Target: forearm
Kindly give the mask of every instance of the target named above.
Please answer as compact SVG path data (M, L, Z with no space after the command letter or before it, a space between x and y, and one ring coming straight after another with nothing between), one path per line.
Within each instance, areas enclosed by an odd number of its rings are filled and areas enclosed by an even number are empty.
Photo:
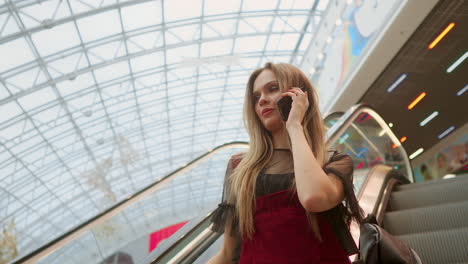
M299 199L306 210L314 212L318 212L330 209L334 205L331 198L337 195L336 186L329 176L324 172L320 163L318 162L309 145L304 134L303 128L301 124L296 124L288 126L288 133L291 140L294 165L294 170L298 195Z
M231 263L229 259L225 257L221 250L220 252L211 258L207 263L208 264L229 264Z

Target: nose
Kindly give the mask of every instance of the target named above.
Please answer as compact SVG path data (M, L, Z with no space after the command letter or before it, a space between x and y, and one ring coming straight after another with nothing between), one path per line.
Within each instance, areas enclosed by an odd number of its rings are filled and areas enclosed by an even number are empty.
M266 97L262 95L259 100L259 105L261 106L269 101L267 99Z

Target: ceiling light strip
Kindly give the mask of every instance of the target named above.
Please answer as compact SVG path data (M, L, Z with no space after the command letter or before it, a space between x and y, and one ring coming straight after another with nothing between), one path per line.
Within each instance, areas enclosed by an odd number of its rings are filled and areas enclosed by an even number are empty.
M444 36L448 34L448 33L455 25L456 24L452 22L434 39L428 47L428 49L432 49L433 48L441 41Z
M438 135L438 139L441 139L445 137L446 136L455 129L455 126L450 126L450 127L440 134Z
M460 96L468 90L468 84L466 85L465 86L465 87L461 89L458 91L457 91L456 95L459 96Z
M428 123L440 113L438 111L434 111L433 113L423 120L420 124L421 127L425 126Z
M407 74L405 73L401 75L387 90L388 93L391 93L407 76Z
M425 149L421 148L419 149L413 153L408 157L411 159L413 159L422 153L424 150Z
M427 95L424 91L423 93L422 93L412 102L411 103L408 107L408 110L410 110L418 103Z
M458 67L468 56L468 51L466 52L458 59L447 69L447 73L450 73Z

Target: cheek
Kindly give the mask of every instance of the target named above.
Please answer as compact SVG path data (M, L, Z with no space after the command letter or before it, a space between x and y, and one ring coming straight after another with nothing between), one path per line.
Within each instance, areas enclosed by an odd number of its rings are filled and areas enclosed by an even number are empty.
M254 108L255 109L255 113L258 115L259 115L262 113L260 112L261 110L258 104L256 104Z

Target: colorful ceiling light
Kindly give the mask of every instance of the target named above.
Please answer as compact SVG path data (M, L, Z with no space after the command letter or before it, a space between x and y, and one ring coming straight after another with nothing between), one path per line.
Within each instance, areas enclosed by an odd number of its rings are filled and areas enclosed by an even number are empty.
M400 85L407 76L407 74L405 73L401 75L387 90L388 93L390 93L396 88Z
M425 149L421 148L419 149L413 153L408 157L411 159L413 159L422 153L424 150Z
M347 133L345 133L339 140L339 144L344 144L345 141L346 143L346 141L349 137L350 135Z
M452 22L432 41L428 47L428 49L431 49L435 47L442 39L442 38L446 36L451 29L455 26L455 23Z
M440 134L438 135L438 139L441 139L445 137L446 136L455 129L455 126L451 126L448 128Z
M401 138L400 141L401 142L403 143L404 142L407 140L407 137L405 136Z
M450 73L456 69L468 56L468 51L466 52L459 58L448 68L447 69L446 73Z
M422 93L414 100L409 104L411 105L408 105L408 110L410 110L418 103L427 95L424 91L423 93Z
M437 111L435 111L427 117L422 121L421 120L420 126L422 127L424 126L437 116L440 113Z
M465 87L461 89L458 91L457 91L456 95L459 96L460 96L468 90L468 84L466 85L465 86Z

